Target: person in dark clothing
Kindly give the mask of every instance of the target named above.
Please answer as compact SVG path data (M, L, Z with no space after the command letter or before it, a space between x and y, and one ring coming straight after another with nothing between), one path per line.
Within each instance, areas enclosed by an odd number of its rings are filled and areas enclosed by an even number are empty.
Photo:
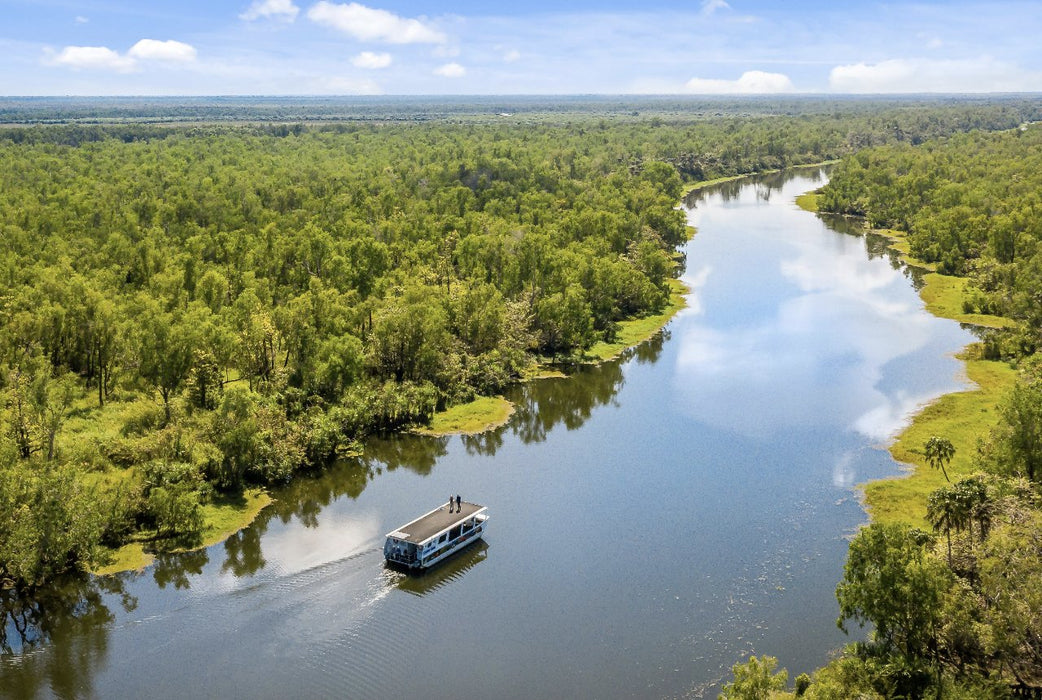
M456 504L456 511L457 513L461 512L461 498L459 494L457 494L455 498Z
M451 514L453 511L453 498L451 494L448 500L448 510Z

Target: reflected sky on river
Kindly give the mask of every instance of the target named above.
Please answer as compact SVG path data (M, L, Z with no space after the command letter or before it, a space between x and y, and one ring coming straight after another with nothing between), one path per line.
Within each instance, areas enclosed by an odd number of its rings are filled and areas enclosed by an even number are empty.
M823 221L818 227L805 225L807 214L791 204L766 208L759 205L777 191L789 203L803 186L788 187L782 182L712 194L725 205L700 207L691 213L694 225L714 231L743 231L738 251L733 243L740 237L725 235L698 242L699 250L713 265L699 263L695 255L684 278L693 288L693 301L676 339L680 346L675 382L699 387L698 394L678 394L687 413L715 426L765 438L799 426L820 425L824 418L840 430L854 430L877 442L890 438L906 422L912 410L947 390L960 365L952 358L942 358L943 372L929 375L900 369L904 358L937 342L938 330L952 324L923 313L921 301L903 276L895 275L889 257L866 256L866 236L835 235ZM769 303L750 303L747 299L758 297L770 289Z

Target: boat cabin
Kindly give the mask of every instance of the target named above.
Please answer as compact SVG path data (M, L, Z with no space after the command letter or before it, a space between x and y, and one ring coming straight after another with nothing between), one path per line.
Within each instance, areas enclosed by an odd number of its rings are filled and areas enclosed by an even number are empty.
M453 504L438 508L386 535L384 550L385 558L389 564L400 566L412 571L421 571L426 569L482 537L488 517L486 506L462 501L458 509Z

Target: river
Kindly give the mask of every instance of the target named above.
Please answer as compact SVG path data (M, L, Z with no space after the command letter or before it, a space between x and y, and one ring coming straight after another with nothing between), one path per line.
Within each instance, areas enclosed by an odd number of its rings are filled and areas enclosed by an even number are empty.
M4 632L10 652L0 659L0 694L16 697L498 697L715 697L732 664L751 653L776 655L793 676L819 666L850 638L837 629L835 593L850 536L866 519L854 489L857 483L900 473L884 446L920 404L966 385L953 354L974 338L966 329L925 313L911 272L900 267L879 240L796 208L794 196L823 184L826 172L810 169L731 182L690 194L684 205L699 232L687 246L688 305L659 337L602 366L517 387L509 395L518 408L508 426L478 437L403 437L371 443L365 457L289 486L253 525L219 546L183 555L165 556L145 571L74 584L23 609ZM456 494L490 507L487 539L426 576L413 578L383 568L382 535Z

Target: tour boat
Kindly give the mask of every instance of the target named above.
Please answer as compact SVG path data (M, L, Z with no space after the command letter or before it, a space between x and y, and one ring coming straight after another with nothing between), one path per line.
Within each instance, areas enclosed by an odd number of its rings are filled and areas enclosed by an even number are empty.
M477 504L462 501L458 507L454 503L435 509L386 535L384 551L386 561L390 564L400 566L412 571L423 571L469 545L481 539L488 519L487 508Z

